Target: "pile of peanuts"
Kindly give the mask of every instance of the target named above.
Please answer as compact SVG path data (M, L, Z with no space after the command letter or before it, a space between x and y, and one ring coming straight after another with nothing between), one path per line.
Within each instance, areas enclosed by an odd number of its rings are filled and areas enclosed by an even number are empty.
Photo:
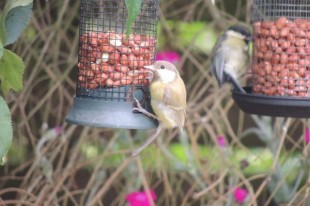
M149 79L150 73L142 66L151 65L154 58L155 52L156 39L149 36L136 34L136 35L131 34L128 39L125 34L120 34L112 32L100 33L90 32L83 34L80 38L80 55L78 67L79 69L78 86L88 89L93 89L101 87L115 87L124 86L132 84L137 85L149 85Z
M291 96L306 97L310 96L310 20L304 19L296 19L292 22L285 17L281 17L274 21L255 22L253 34L254 42L254 56L252 68L253 78L253 93L275 96Z

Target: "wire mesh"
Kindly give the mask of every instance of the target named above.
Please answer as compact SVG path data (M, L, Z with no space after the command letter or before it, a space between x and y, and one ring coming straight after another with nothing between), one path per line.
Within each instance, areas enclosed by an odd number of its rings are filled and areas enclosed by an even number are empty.
M253 92L257 94L262 94L274 96L285 96L310 97L310 6L310 1L306 0L254 0L253 9L253 35L254 45L252 71L253 85Z
M143 92L145 98L149 98L148 88L149 84L149 72L143 66L152 64L155 57L156 35L158 16L158 0L142 0L141 10L136 20L132 26L132 32L127 38L126 33L126 20L128 15L125 0L81 0L80 15L80 38L78 72L78 79L76 97L100 99L111 101L132 101L132 95L134 91L138 90Z

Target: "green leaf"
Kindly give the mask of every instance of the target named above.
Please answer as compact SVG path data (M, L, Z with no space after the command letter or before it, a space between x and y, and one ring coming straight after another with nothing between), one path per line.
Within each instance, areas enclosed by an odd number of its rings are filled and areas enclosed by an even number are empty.
M25 27L28 23L30 19L32 12L32 0L7 0L6 3L3 13L1 17L0 28L0 37L4 45L5 46L14 43L18 38Z
M0 60L2 58L4 49L3 44L0 39Z
M1 161L1 160L5 155L9 149L12 142L13 134L10 111L7 105L2 97L0 95L0 126L1 130L0 135L0 163Z
M5 45L8 45L14 43L19 37L24 29L27 25L31 17L32 11L32 4L28 4L30 5L16 7L11 10L6 17L5 22L6 31L8 35L6 40Z
M136 20L141 9L142 0L125 0L126 5L128 12L128 14L126 22L126 33L128 39L132 31L132 25Z
M4 49L3 56L1 60L0 58L0 74L1 88L5 95L11 88L15 91L19 91L23 88L22 81L24 70L24 66L23 62L20 57L19 57L14 53L6 49Z
M6 2L5 9L3 10L7 9L9 10L15 7L22 6L26 6L34 2L32 1L34 0L7 0Z

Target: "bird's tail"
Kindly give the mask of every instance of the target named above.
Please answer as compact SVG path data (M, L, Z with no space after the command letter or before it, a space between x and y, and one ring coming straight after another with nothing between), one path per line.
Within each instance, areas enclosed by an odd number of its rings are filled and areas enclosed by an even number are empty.
M236 80L232 78L231 81L232 85L233 83L234 89L236 89L241 92L243 93L247 93L246 92L239 84Z
M150 137L149 137L145 143L144 143L138 148L132 151L132 156L136 156L140 153L150 144L157 138L161 131L162 131L163 127L161 124L159 124L157 129L155 133Z
M238 92L246 93L246 91L242 88L237 80L229 75L230 74L225 74L227 75L225 76L229 78L227 79L233 86L235 90L240 91Z

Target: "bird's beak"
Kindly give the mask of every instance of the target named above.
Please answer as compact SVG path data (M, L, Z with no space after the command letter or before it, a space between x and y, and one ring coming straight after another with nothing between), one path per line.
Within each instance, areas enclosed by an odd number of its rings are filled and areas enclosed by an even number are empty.
M145 68L151 71L154 71L155 70L154 65L150 65L148 66L142 66Z

